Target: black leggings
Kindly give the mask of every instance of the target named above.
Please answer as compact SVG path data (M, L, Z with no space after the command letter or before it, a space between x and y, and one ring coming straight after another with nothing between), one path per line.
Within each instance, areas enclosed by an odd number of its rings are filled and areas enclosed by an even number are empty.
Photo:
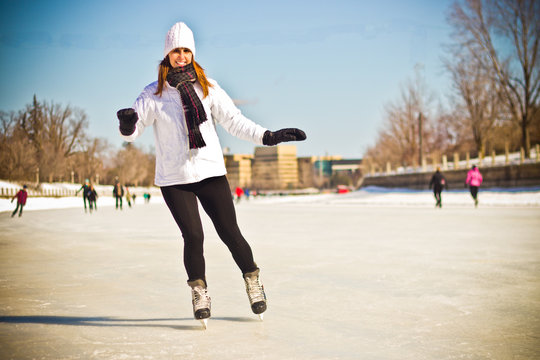
M434 191L433 189L435 200L436 198L436 205L440 205L442 202L441 194L442 190L442 188L438 187L434 187Z
M475 201L476 199L477 201L477 196L479 188L480 187L474 186L470 186L470 191L471 195Z
M19 212L19 216L23 215L22 214L24 205L18 202L17 201L17 205L14 211L13 211L11 216L14 217L17 212L18 210Z
M237 265L243 273L255 271L257 267L254 262L251 248L242 235L238 226L233 202L228 182L225 176L208 178L197 183L167 186L161 188L164 199L182 233L184 240L184 264L190 281L201 279L205 281L205 263L203 247L204 235L198 208L197 198L212 221L219 236L229 249Z
M117 210L119 206L121 210L122 208L122 196L115 196L116 202L116 208Z

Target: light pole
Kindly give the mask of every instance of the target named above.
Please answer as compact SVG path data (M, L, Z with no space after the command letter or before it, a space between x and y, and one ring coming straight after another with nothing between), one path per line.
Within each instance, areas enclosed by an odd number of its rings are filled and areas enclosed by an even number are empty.
M419 147L419 163L421 167L423 163L423 143L422 128L423 122L422 115L421 111L418 115L418 127Z

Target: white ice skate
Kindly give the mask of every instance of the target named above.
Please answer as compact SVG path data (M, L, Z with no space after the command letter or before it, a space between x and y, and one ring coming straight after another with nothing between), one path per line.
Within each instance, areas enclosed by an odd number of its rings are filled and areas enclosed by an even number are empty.
M259 275L260 270L258 268L256 271L249 273L244 274L244 279L247 293L253 313L257 314L262 322L263 319L263 314L267 307L266 301L266 297L263 286L260 280Z
M199 320L205 329L207 328L208 320L211 315L211 299L208 295L207 289L203 280L198 280L187 282L191 288L192 292L192 297L193 311L195 319Z

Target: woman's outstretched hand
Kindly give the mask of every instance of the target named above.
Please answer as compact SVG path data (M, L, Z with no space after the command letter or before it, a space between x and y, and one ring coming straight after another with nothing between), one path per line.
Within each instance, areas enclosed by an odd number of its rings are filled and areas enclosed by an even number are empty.
M130 108L126 108L118 111L117 114L120 124L119 128L122 135L128 136L132 134L135 130L135 125L138 120L138 116L134 109Z
M278 144L282 142L297 141L302 141L307 138L306 134L302 130L295 128L287 128L272 132L268 130L264 133L263 138L263 144L269 146L273 146Z

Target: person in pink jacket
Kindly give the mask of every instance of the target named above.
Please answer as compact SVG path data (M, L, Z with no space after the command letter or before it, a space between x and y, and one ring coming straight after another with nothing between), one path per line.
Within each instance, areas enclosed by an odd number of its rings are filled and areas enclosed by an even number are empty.
M465 184L469 186L470 192L473 198L475 203L475 208L478 204L478 191L481 184L483 180L483 178L479 170L476 165L473 165L472 169L468 171L466 180Z

